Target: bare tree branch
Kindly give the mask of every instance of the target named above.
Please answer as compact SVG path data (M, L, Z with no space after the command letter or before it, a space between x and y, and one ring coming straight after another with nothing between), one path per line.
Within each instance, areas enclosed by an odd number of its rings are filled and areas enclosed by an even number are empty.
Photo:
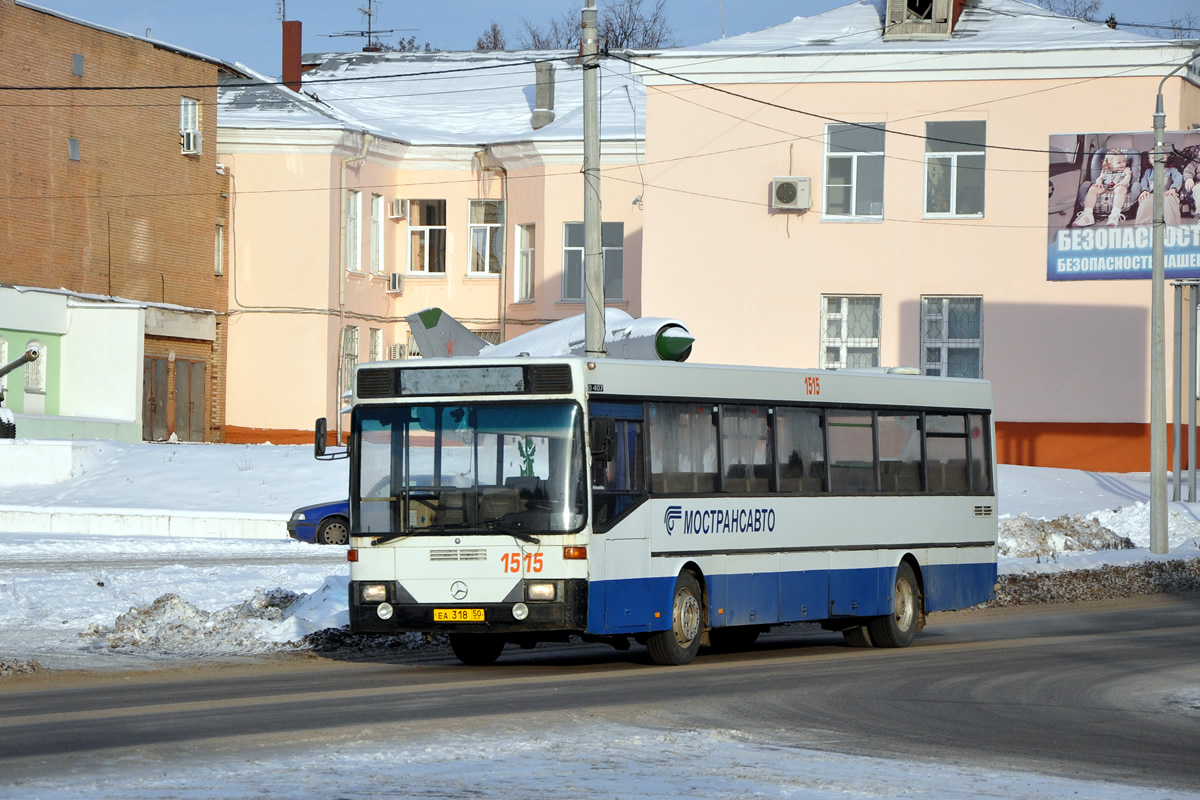
M493 20L488 29L477 39L476 48L477 51L501 51L507 49L505 36L500 26Z

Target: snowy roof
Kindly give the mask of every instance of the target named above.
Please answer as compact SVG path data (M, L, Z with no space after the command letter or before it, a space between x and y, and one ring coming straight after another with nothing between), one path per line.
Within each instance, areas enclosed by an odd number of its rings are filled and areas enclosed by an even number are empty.
M362 128L355 121L307 95L299 94L276 82L273 78L265 76L239 64L239 69L246 73L247 78L222 77L218 92L218 118L220 127L246 129L321 129Z
M285 127L295 128L354 127L394 140L421 145L474 145L537 141L579 141L583 137L582 72L574 51L517 51L497 53L456 52L424 53L336 53L305 57L305 62L319 65L302 76L304 97L278 86L252 85L245 81L224 80L221 93L220 126L242 128ZM601 137L609 141L640 139L645 108L645 88L623 60L607 59L600 74ZM536 131L532 126L536 78L536 62L551 61L555 66L554 120Z
M859 0L851 4L761 30L703 44L661 52L666 56L809 54L814 52L833 53L916 51L1029 51L1121 47L1162 47L1169 43L1162 39L1055 14L1035 4L1018 0L969 0L949 38L937 40L884 40L883 23L886 0Z

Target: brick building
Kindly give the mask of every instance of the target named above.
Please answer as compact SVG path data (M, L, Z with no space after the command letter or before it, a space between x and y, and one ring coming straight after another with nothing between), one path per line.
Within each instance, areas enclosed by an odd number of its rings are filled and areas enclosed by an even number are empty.
M219 75L234 72L219 60L59 14L18 0L0 0L0 206L0 357L14 358L32 342L44 351L36 370L26 367L8 376L6 404L16 413L19 436L66 438L100 435L129 440L167 438L221 441L224 427L226 280L224 276L228 182L216 158L216 87ZM141 322L141 336L128 337L130 312Z

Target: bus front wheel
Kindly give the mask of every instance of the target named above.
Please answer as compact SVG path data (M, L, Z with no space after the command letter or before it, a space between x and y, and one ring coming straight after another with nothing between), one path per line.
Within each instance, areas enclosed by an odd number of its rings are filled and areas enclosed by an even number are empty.
M918 628L921 606L920 592L914 571L908 562L901 562L897 570L894 591L893 613L871 620L867 626L871 642L877 646L888 647L906 647L912 642Z
M493 664L499 657L505 645L505 641L502 637L490 634L449 634L449 639L452 650L457 658L464 664L474 666L485 666Z
M691 572L683 571L676 580L672 604L672 624L669 630L652 633L647 641L647 647L652 661L656 664L674 666L689 664L699 650L702 629L702 617L701 594L698 581Z

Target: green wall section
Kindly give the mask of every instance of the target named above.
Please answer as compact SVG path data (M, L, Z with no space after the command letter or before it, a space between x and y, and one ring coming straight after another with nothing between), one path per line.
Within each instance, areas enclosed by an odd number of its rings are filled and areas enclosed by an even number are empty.
M30 342L36 340L45 346L40 358L44 359L45 377L45 400L44 415L56 416L60 409L60 393L59 356L61 345L61 335L56 335L0 328L0 336L8 343L7 363L20 356L25 350ZM25 371L29 365L23 365L7 375L4 405L20 415L25 411L24 382ZM19 425L18 436L23 435ZM70 418L64 418L65 423Z

